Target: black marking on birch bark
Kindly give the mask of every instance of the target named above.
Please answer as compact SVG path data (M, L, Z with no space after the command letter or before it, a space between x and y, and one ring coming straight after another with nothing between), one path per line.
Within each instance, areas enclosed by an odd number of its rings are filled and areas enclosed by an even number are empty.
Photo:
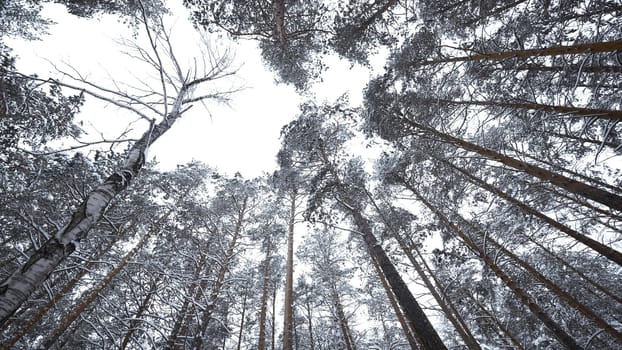
M24 273L30 269L30 267L43 258L48 259L52 258L59 250L64 252L65 248L57 239L53 237L44 243L31 257L24 265L21 270L21 273Z

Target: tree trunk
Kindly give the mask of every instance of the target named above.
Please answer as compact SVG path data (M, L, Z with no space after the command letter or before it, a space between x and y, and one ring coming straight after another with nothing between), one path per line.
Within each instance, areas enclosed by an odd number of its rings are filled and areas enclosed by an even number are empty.
M413 63L418 66L422 66L455 62L468 62L486 60L500 60L512 58L524 58L548 56L569 55L583 54L586 53L593 54L607 52L614 52L622 50L622 40L618 41L587 43L565 46L559 46L537 49L515 50L502 52L486 53L478 53L468 56L454 57Z
M425 132L432 134L440 139L453 144L469 151L475 152L487 158L494 160L547 182L573 193L600 203L611 208L622 212L622 197L618 195L603 190L552 172L540 167L523 162L470 142L449 135L405 118L403 121Z
M204 267L207 256L207 252L211 243L208 241L200 256L199 261L194 270L192 280L188 289L187 294L182 305L182 307L177 315L176 319L166 344L165 349L170 350L176 348L178 338L181 333L182 327L189 312L190 300L196 300L196 296L192 299L198 284L199 277Z
M229 265L234 255L234 251L237 246L237 241L241 232L245 214L246 214L247 198L244 198L242 205L239 211L238 216L230 243L225 254L224 260L221 264L217 277L202 315L199 334L195 335L193 348L199 350L202 348L203 340L207 338L207 332L210 321L221 291L225 281L226 274L229 269Z
M591 117L597 117L600 119L615 121L622 121L622 111L618 110L597 109L549 105L525 101L506 102L498 101L467 101L455 100L433 99L424 99L423 102L434 103L441 103L457 105L465 105L491 107L507 108L523 110L535 110L547 112L566 114L573 114L578 116Z
M280 46L285 47L287 43L286 38L285 26L284 22L285 14L285 0L272 0L274 18L275 22L274 32L276 40Z
M389 285L378 264L376 260L372 256L371 260L374 268L384 288L390 303L397 318L402 328L404 334L412 350L418 350L419 347L414 337L408 324L405 319L403 314L391 290Z
M475 229L482 241L495 247L530 274L533 277L558 297L566 302L569 306L577 311L593 322L599 328L615 338L622 342L622 333L618 331L592 310L586 306L570 294L565 291L555 283L542 274L525 261L504 247L493 238L480 230L480 228L469 222L458 214L454 214L462 221Z
M487 254L474 242L470 238L465 232L451 222L435 207L429 202L412 186L402 178L401 180L403 185L411 191L427 208L431 210L448 229L457 234L468 247L507 285L516 295L521 301L551 332L559 342L567 348L574 350L582 350L583 348L579 346L575 340L542 309L537 305L532 297L525 291L508 275L496 264L495 260Z
M507 328L496 316L489 311L478 301L469 293L469 297L472 301L489 319L493 320L495 324L507 338L509 338L512 343L520 350L526 350L524 346Z
M126 254L114 269L110 271L102 281L77 305L68 313L63 317L56 328L46 337L42 343L42 347L47 349L53 345L57 340L66 330L81 314L113 280L125 267L130 260L137 254L152 236L160 231L162 226L175 209L170 209L165 215L161 217L130 251Z
M276 298L277 290L276 281L273 285L272 304L272 313L271 320L272 325L271 330L272 330L271 335L271 350L275 350L276 327L275 323L276 315Z
M142 302L133 318L130 322L128 330L125 335L118 350L125 350L133 334L136 330L141 321L141 317L150 305L150 300L157 290L157 283L159 282L159 278L155 278L152 282L149 290Z
M309 304L308 298L306 302L306 307L308 322L308 326L309 336L310 346L311 350L315 350L315 346L313 334L312 319L310 303Z
M179 101L172 112L167 115L159 124L153 126L137 141L132 145L122 167L89 193L87 197L75 211L69 223L41 246L37 251L32 254L26 263L0 284L0 325L7 321L8 319L48 277L61 262L69 255L74 252L81 241L102 217L114 197L128 187L131 180L138 175L145 162L145 156L149 147L168 130L182 114L181 102L186 94L185 86L180 92Z
M469 349L481 349L481 348L475 339L468 326L452 304L450 299L446 297L442 297L439 293L443 291L443 289L438 280L435 279L438 290L437 289L428 278L425 272L410 251L401 238L397 234L398 242L407 256L424 283L429 290L447 318L450 321ZM432 274L431 270L429 268L417 250L417 252L428 270Z
M468 180L480 187L485 189L490 192L505 200L524 211L526 213L536 217L556 229L564 233L591 248L595 251L621 266L622 266L622 254L614 249L590 238L560 223L537 210L520 201L464 170L447 161L438 159L444 164L465 176Z
M440 337L432 325L394 266L382 247L373 234L369 223L355 207L344 203L344 205L351 215L358 230L362 233L362 237L369 251L379 264L397 299L407 319L413 325L415 334L419 342L422 346L424 350L437 350L446 349Z
M572 170L559 165L547 160L539 158L530 154L526 152L522 152L512 147L509 147L510 150L516 154L521 156L526 157L536 162L544 164L549 167L561 173L566 173L571 175L576 178L578 178L587 183L590 182L595 185L609 190L615 192L622 193L622 188L606 183L599 179L584 175ZM595 140L589 140L577 137L577 138L583 142L593 142L599 144L602 142ZM614 219L622 221L622 216L615 216ZM554 136L558 136L558 134L554 134ZM545 132L544 130L539 132ZM616 145L616 147L620 145Z
M439 295L439 291L442 291L442 287L437 279L435 282L438 287L438 292L436 287L431 282L415 258L412 253L411 248L416 250L427 269L425 261L416 249L412 240L410 247L399 233L392 229L390 222L382 212L373 198L368 192L368 196L372 202L373 206L387 228L391 231L392 235L396 240L400 247L411 263L434 298L446 317L454 327L465 343L468 348L477 350L481 348L470 331L468 327L451 302L450 298L443 298ZM428 268L432 277L435 277L429 268Z
M293 320L293 313L292 309L293 305L293 250L294 228L296 209L296 198L297 194L294 189L290 197L290 208L288 222L287 260L285 292L284 301L283 350L292 350L293 342L293 332L292 328Z
M271 245L272 244L268 244L266 255L264 260L263 273L263 282L261 302L260 313L259 325L259 329L258 350L266 350L266 329L267 309L269 288L270 276Z
M248 293L248 289L249 289L248 285L247 285L244 291L244 295L243 299L242 308L241 319L239 328L240 328L238 336L238 339L237 350L240 350L241 348L242 343L243 339L243 333L245 317L247 301Z
M62 298L70 292L75 286L88 272L94 268L100 258L114 246L118 238L115 235L115 239L111 240L100 252L100 254L96 257L83 268L56 293L53 298L49 300L46 304L40 307L37 313L29 318L28 321L21 325L19 329L15 331L12 337L2 345L8 348L13 346L25 335L29 332L31 328L37 324L58 302Z
M347 350L356 350L355 342L354 344L351 333L339 296L335 287L333 285L332 289L331 294L332 301L335 308L335 311L346 349Z

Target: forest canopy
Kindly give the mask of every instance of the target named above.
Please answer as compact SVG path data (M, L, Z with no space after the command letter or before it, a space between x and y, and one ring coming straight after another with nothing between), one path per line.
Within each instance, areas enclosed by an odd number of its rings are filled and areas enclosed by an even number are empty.
M355 1L244 0L240 1L187 0L180 4L150 0L114 1L67 1L5 0L0 5L0 349L388 349L622 349L622 113L622 5L616 1L532 0L475 1L385 0ZM164 145L171 153L185 153L178 131L196 110L211 119L214 105L232 102L248 93L235 79L245 79L231 48L246 43L275 83L291 88L302 103L280 130L280 150L273 155L276 166L262 165L263 176L248 177L196 160L164 170L151 146ZM107 59L114 63L123 56L137 62L131 73L108 80L49 59L56 73L46 77L22 70L20 53L10 43L46 41L57 21L42 14L48 6L62 6L66 17L95 22L113 18L124 25L125 37ZM333 98L322 100L313 93L331 70L361 71L371 77L362 91L347 81L330 88ZM89 122L105 121L123 132L117 137L87 138ZM175 36L170 17L181 12L190 32ZM279 111L291 96L283 94L258 103ZM248 149L258 146L234 131L228 136ZM206 148L201 152L229 154L227 147ZM197 45L198 56L187 57L189 45ZM190 43L191 35L203 40Z

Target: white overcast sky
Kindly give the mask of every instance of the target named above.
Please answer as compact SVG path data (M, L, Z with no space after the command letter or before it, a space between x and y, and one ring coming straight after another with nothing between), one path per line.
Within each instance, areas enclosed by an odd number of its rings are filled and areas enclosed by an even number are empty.
M231 46L235 52L235 65L240 67L235 83L247 87L242 92L235 93L229 106L208 103L209 113L201 104L197 104L166 134L150 150L150 157L156 157L163 169L169 169L196 158L230 175L238 171L247 178L258 176L265 172L272 172L276 167L276 154L279 148L279 135L281 127L294 118L298 112L298 105L305 99L298 95L292 87L275 83L275 76L263 66L260 54L254 41L243 40L237 43L220 43ZM44 78L58 76L51 63L64 67L68 64L98 83L110 85L111 77L118 82L131 82L132 75L138 78L153 76L142 64L131 61L120 52L125 48L118 44L119 39L132 40L132 30L113 16L101 16L97 19L82 19L68 14L62 5L47 3L41 15L58 23L49 27L49 34L41 36L40 41L6 40L18 57L17 66L22 73L35 73ZM351 103L358 104L361 100L361 92L370 77L370 72L362 67L351 67L349 63L333 57L326 57L328 69L323 76L323 82L316 84L312 90L316 101L333 100L342 94L349 91ZM90 140L99 139L98 131L108 138L113 138L131 122L136 119L115 107L107 106L89 97L79 118L85 120ZM197 32L192 26L188 18L188 13L179 3L170 1L166 4L173 8L173 14L165 18L165 22L171 29L179 58L190 60L197 55L199 46ZM136 132L143 132L145 124L136 124Z

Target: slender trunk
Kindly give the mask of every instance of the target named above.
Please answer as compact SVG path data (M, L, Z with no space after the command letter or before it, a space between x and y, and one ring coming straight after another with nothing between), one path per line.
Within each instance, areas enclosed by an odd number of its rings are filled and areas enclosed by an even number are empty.
M313 334L312 320L311 309L310 304L308 298L306 301L306 307L308 322L308 326L309 336L310 346L311 350L315 350L315 346Z
M286 47L286 36L284 19L285 17L285 0L272 0L273 10L274 17L275 23L274 31L276 40L282 47Z
M284 350L292 350L293 342L293 332L292 328L293 318L293 313L292 309L293 305L293 250L294 228L296 209L296 198L297 194L294 189L290 197L290 207L288 223L287 259L286 276L284 303L283 349Z
M457 171L466 177L471 182L507 201L527 213L541 220L556 229L567 234L569 236L591 248L595 251L621 266L622 266L622 254L614 249L588 237L560 223L528 205L509 195L495 187L469 173L465 170L456 166L453 164L444 160L441 160L442 163Z
M372 196L368 192L368 196L384 224L389 229L403 251L434 298L448 320L450 321L469 349L481 349L468 327L460 315L454 307L449 298L442 298L439 294L442 289L441 284L435 278L430 268L428 270L434 279L438 289L433 285L415 258L412 253L411 248L415 250L419 253L411 239L410 247L399 233L393 230L389 219L385 216ZM425 266L428 266L421 255L419 255Z
M478 301L470 294L468 296L472 301L488 318L492 320L502 333L520 350L526 350L524 346L509 330L496 316L489 311Z
M259 329L258 350L266 350L266 330L267 308L269 288L270 276L271 245L271 241L268 245L266 252L266 256L264 260L263 273L263 282L261 302L260 312Z
M355 207L344 203L344 205L353 218L356 226L362 234L362 237L369 251L379 264L397 299L407 319L413 325L413 329L418 340L424 350L437 350L446 349L440 337L429 321L427 317L392 263L384 250L373 234L369 223Z
M622 343L622 333L618 331L601 317L597 315L593 310L586 306L569 293L560 288L557 284L552 281L545 276L528 263L504 247L491 236L482 231L480 228L469 222L458 214L455 214L461 221L475 229L482 241L495 247L530 274L534 278L545 286L549 290L561 299L565 301L570 307L576 310L603 330Z
M157 283L159 282L159 278L155 278L152 282L149 290L142 302L133 318L130 322L128 330L125 335L118 350L125 350L133 334L136 330L141 321L141 317L150 305L150 301L152 297L155 293L157 289Z
M412 350L418 350L419 347L408 325L391 289L376 260L372 257L371 261L374 268L384 288L390 303L397 318L402 328L404 334Z
M609 190L615 192L622 193L622 188L606 183L599 179L584 175L572 170L544 159L541 159L525 152L522 152L512 147L509 147L510 150L516 154L521 156L526 157L536 162L544 164L549 167L561 173L567 173L571 175L576 178L578 178L587 183L590 182L595 185ZM619 216L615 218L622 221L622 217ZM585 142L588 142L588 140L577 138ZM596 143L600 143L600 141L590 140Z
M295 350L298 350L299 348L299 339L297 331L298 324L297 326L296 321L296 317L294 317L293 320L293 332L294 338Z
M182 324L178 334L177 339L182 339L182 343L181 346L178 345L173 348L176 349L186 349L186 341L190 339L188 336L190 329L193 316L197 307L197 304L202 297L206 290L208 282L208 278L211 274L213 264L208 264L205 269L202 273L204 277L200 278L200 282L198 286L195 291L194 295L191 300L192 302L186 315L182 322Z
M576 274L588 283L597 290L619 303L622 304L622 298L610 291L602 285L574 267L574 266L564 259L560 257L554 252L549 249L542 244L530 237L525 235L528 240L537 246L548 255L560 263L563 267L568 269ZM598 295L590 289L587 289L594 295Z
M571 192L600 203L611 208L622 212L622 197L617 195L572 179L537 166L529 164L507 156L486 148L441 132L408 119L402 119L407 123L414 127L431 134L443 140L463 148L469 151L475 152L483 156L523 172Z
M136 177L143 166L148 148L168 130L182 114L181 103L187 92L185 86L180 93L178 100L173 111L158 124L154 125L135 142L130 149L124 163L118 171L111 175L102 183L89 193L84 201L77 208L68 224L47 241L36 251L32 254L26 263L0 284L0 325L7 321L8 319L48 277L61 263L66 257L74 252L79 244L102 217L115 196L126 189L131 181Z
M243 333L245 317L247 301L248 293L248 286L245 288L243 300L242 307L241 319L239 328L240 328L238 336L238 339L237 350L240 350L241 348L243 337Z
M466 322L458 310L450 297L446 292L445 288L436 276L434 272L429 266L421 253L411 240L410 245L417 255L421 261L423 268L427 271L438 287L438 293L441 298L447 306L459 325L461 325L464 332L469 340L467 347L472 346L470 345L475 344L480 347Z
M482 101L474 100L470 101L435 99L424 99L423 102L436 103L440 103L458 105L465 105L491 107L507 108L523 110L536 110L546 112L569 114L573 114L578 116L591 117L597 117L600 119L615 121L622 121L622 111L618 110L598 109L562 106L549 105L526 101L505 102L499 101Z
M8 348L13 346L37 324L60 300L62 298L69 293L84 276L97 265L99 259L113 247L117 240L116 235L115 239L111 240L99 253L97 257L96 257L83 268L56 293L53 298L49 300L46 304L40 307L37 313L29 318L28 321L21 325L19 329L15 331L12 337L2 345Z
M481 231L481 229L460 216L459 214L455 214L461 221L475 229L480 238L486 245L490 244L500 251L521 267L558 297L566 302L569 306L577 311L593 322L599 328L620 341L622 341L622 333L618 331L597 314L559 286L538 271L532 266L504 247L489 235Z
M544 132L552 136L563 139L568 139L586 143L588 143L600 146L603 145L611 148L614 150L619 150L622 144L607 141L595 140L577 136L549 131L537 130L534 131L540 132Z
M356 348L352 338L351 333L340 299L335 287L333 285L331 293L331 296L337 318L344 342L346 350L356 350Z
M171 214L173 213L174 209L171 209L155 223L147 233L145 233L135 247L126 254L114 269L110 271L102 281L77 305L68 313L62 318L58 325L45 339L42 343L42 347L47 349L53 345L57 340L66 330L98 296L125 267L130 260L138 253L150 238L152 236L160 231L161 227Z
M193 348L197 350L201 350L204 339L207 339L207 335L208 327L222 288L224 284L226 275L229 269L229 265L234 255L234 251L237 246L237 241L241 232L247 205L247 198L244 198L242 205L239 211L232 237L219 270L217 277L202 315L200 326L200 330L194 339L194 343Z
M449 321L450 321L469 349L481 349L481 348L470 331L469 328L455 308L450 308L450 299L439 295L442 290L442 285L435 279L438 289L434 286L427 276L421 265L417 261L410 250L399 236L395 235L402 249L406 254L418 274L426 286L430 291L432 295ZM432 272L428 267L428 271ZM424 259L419 255L422 260Z
M550 56L583 54L586 53L593 54L607 52L613 52L622 50L622 40L618 41L587 43L565 46L559 46L537 49L514 50L501 52L485 53L476 53L472 55L459 57L453 57L435 60L424 61L420 62L415 62L415 65L421 66L438 64L456 62L468 62L486 60L500 60L512 58L524 58Z
M548 328L558 341L568 349L577 350L582 349L573 338L538 305L537 305L532 297L525 291L507 274L496 264L495 259L492 258L485 252L463 231L457 226L447 219L448 218L423 197L416 189L403 179L401 179L402 184L412 192L427 208L431 210L448 229L457 234L468 247L507 285L517 296L526 307Z
M276 281L273 285L272 304L272 312L271 321L272 325L271 330L271 350L275 349L276 327L275 323L276 315L276 298L277 290Z
M172 329L166 344L165 349L170 350L176 347L177 340L181 332L182 327L188 314L191 300L196 300L196 297L192 299L198 284L199 277L204 267L207 256L207 252L211 243L209 241L201 254L198 263L195 268L192 279L183 303L182 307L177 315Z

